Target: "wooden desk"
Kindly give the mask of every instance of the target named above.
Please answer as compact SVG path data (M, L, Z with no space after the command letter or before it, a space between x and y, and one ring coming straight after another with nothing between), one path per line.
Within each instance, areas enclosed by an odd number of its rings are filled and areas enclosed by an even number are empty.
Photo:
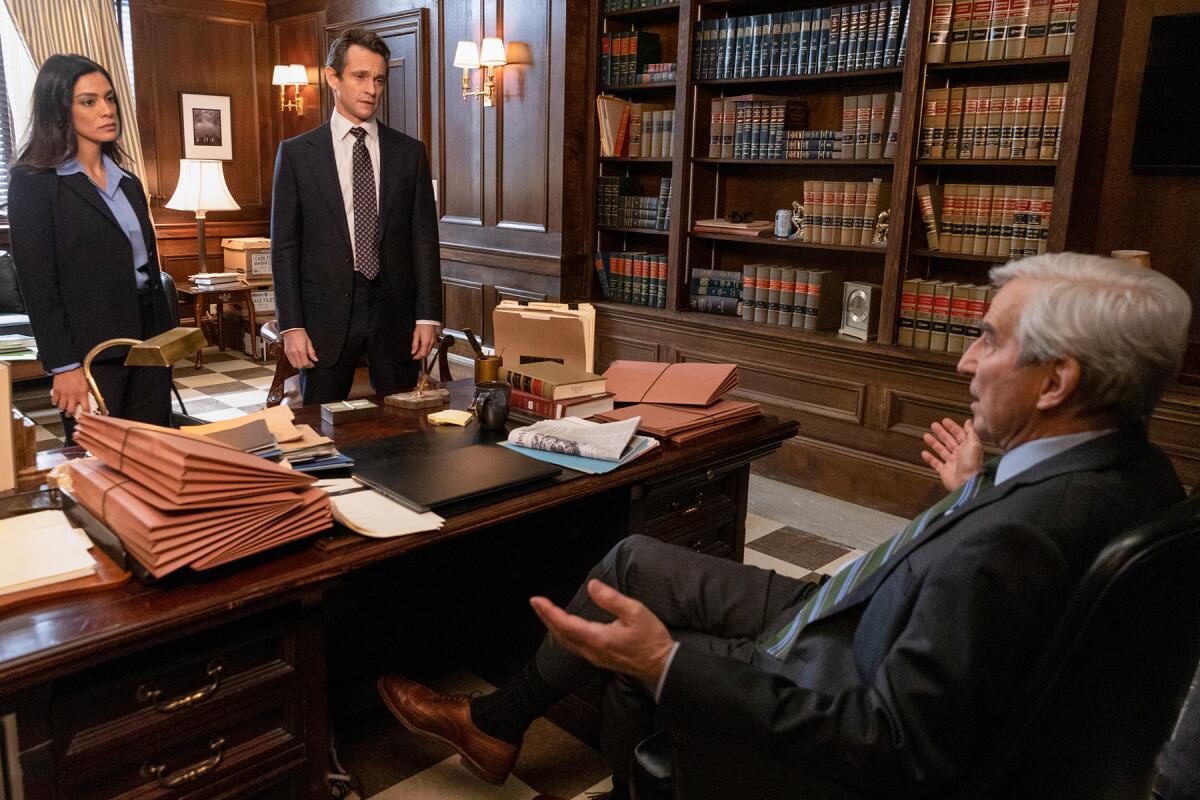
M19 763L25 799L140 797L324 798L329 726L325 660L326 592L356 571L472 533L482 535L495 526L551 510L569 510L602 500L620 520L620 530L595 531L609 538L642 532L701 551L741 558L749 464L795 434L796 423L765 417L681 446L667 445L607 475L575 477L448 518L442 531L386 540L360 539L347 546L324 550L309 541L206 574L185 574L156 587L133 582L110 592L17 610L0 619L0 718L6 717L20 745L8 758ZM385 407L380 419L334 427L321 424L317 407L297 409L297 417L344 445L425 427L424 414ZM459 381L452 389L452 406L464 408L471 388ZM189 768L200 774L170 790L159 783L185 777Z

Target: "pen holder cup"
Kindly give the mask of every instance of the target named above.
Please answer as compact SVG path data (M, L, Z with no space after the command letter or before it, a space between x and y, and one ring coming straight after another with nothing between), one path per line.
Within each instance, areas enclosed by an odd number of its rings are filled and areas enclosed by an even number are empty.
M475 382L478 384L498 381L501 362L500 356L478 356L475 361L474 368Z
M511 387L506 383L496 381L476 382L474 398L469 408L482 429L487 430L497 430L504 427L509 413L511 398Z

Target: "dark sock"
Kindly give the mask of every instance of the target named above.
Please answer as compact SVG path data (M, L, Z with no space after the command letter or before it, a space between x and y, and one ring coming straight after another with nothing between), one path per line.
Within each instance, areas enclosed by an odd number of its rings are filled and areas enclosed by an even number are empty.
M612 788L607 796L604 800L630 800L631 796L628 786L622 781L614 776Z
M470 700L472 720L484 734L513 743L519 743L528 727L562 697L559 692L550 687L538 672L534 664L530 662L504 687L494 693Z

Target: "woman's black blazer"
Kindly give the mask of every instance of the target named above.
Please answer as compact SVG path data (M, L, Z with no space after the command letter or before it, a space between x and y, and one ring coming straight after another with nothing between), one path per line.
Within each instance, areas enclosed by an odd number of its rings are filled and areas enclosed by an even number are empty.
M59 177L54 169L17 168L13 170L9 191L9 217L12 252L22 292L45 370L81 362L94 345L112 337L143 338L131 243L98 191L83 172ZM145 242L152 288L157 294L155 306L163 305L156 244L143 189L136 177L126 175L120 184L139 220Z

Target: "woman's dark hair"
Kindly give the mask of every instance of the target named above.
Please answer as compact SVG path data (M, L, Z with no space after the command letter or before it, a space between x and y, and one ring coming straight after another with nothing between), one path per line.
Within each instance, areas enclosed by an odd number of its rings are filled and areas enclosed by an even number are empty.
M42 169L56 167L75 158L78 144L71 113L76 82L84 75L99 72L112 85L112 80L107 70L99 64L83 56L74 54L56 54L48 58L38 72L33 91L32 114L28 137L13 165ZM101 145L102 152L120 166L128 157L118 143L122 129L121 109L118 102L116 109L118 139Z
M390 50L382 39L375 33L362 28L353 28L343 32L338 38L333 41L327 55L325 66L332 68L335 74L340 77L345 64L346 52L351 45L357 45L383 57L386 64L390 59Z

